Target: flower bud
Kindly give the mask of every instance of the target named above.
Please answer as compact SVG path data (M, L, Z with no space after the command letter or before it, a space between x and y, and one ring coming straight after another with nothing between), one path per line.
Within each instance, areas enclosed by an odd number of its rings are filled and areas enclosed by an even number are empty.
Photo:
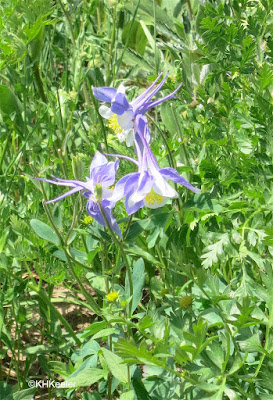
M74 178L78 180L81 180L83 175L83 163L79 156L74 156L72 159L72 169Z
M186 295L181 297L179 303L181 308L183 309L187 309L192 306L193 301L193 297L189 295Z
M83 220L83 223L86 225L91 224L93 222L93 218L90 216L85 216Z

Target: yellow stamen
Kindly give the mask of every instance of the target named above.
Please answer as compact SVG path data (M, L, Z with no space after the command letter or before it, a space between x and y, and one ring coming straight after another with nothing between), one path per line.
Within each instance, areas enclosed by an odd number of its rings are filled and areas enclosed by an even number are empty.
M148 204L150 205L154 205L155 203L159 204L163 201L163 197L162 196L158 194L152 189L149 194L147 194L145 198Z
M117 114L113 114L111 118L109 120L108 127L113 130L116 134L120 134L122 131L122 129L118 123L117 116Z

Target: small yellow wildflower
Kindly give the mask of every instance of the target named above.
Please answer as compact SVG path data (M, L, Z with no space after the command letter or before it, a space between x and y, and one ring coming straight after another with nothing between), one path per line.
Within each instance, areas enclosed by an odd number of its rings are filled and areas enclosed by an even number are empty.
M111 118L109 120L108 127L114 131L117 135L121 133L122 133L122 129L118 123L117 116L117 114L113 114Z
M118 292L113 292L109 293L106 297L108 299L106 300L110 302L114 302L118 299L119 295Z
M92 223L93 219L91 216L85 216L85 219L84 217L83 223L87 225Z

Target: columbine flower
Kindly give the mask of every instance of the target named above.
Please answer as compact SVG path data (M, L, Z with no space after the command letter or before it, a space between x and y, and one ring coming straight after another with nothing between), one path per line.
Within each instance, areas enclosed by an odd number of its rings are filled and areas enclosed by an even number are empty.
M98 109L103 118L109 119L109 127L116 133L119 140L122 141L126 140L127 147L133 145L133 135L136 128L136 115L143 115L152 108L161 103L174 97L181 85L172 93L158 100L151 100L158 92L162 88L167 78L167 74L156 87L156 84L162 75L162 72L149 88L129 103L125 95L125 87L121 84L117 89L110 87L93 88L93 93L96 98L102 102L111 103L110 108L103 105ZM150 134L147 128L145 140L149 143L150 141Z
M108 189L114 184L116 172L120 161L108 162L106 157L99 152L97 152L92 160L90 168L90 177L86 177L87 181L85 182L77 180L67 180L54 177L55 180L39 178L36 179L57 185L71 187L72 189L54 199L47 201L46 204L53 203L77 192L82 191L84 196L88 199L86 207L88 214L103 226L107 226L100 209L99 202L110 226L119 236L121 236L121 232L115 219L112 214L112 210L115 204L116 203L109 199L112 197L113 189Z
M144 206L151 208L158 208L163 206L169 198L177 198L178 194L175 189L170 186L167 180L169 180L184 186L196 193L201 191L193 186L173 168L168 167L161 169L158 164L145 138L145 132L147 125L141 116L138 116L137 127L138 130L135 136L135 144L138 157L138 172L130 173L119 180L116 185L111 199L116 202L125 196L125 206L126 210L129 215L135 212ZM132 162L136 163L136 161L131 159Z

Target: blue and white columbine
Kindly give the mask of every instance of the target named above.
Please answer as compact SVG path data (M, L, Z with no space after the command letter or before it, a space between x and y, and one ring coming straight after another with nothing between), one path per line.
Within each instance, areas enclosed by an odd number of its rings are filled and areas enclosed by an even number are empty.
M99 111L102 116L103 117L109 120L109 127L114 131L121 142L126 140L127 146L132 146L134 139L134 133L136 130L137 116L142 115L145 120L144 114L152 108L174 97L176 93L180 88L182 84L180 84L174 92L158 100L151 100L157 94L164 84L167 78L167 74L156 87L156 84L162 75L162 72L153 83L145 91L130 102L129 103L125 95L125 88L122 84L116 89L112 87L93 87L93 95L100 101L110 103L110 107L103 105L100 106ZM147 128L145 138L148 143L150 142L150 133Z
M54 199L47 201L46 204L55 202L75 193L82 191L84 196L88 199L86 207L88 214L103 226L107 226L100 209L99 202L111 228L120 236L122 236L120 229L115 219L112 214L112 210L116 203L111 198L113 194L113 189L108 188L114 185L116 172L118 168L119 162L118 160L114 162L108 162L107 158L99 152L97 152L92 160L90 168L90 177L87 177L85 182L77 180L67 180L54 177L55 180L40 178L35 179L55 184L53 185L66 186L72 188L67 192ZM96 193L100 191L100 198L97 198Z
M132 160L138 167L138 172L130 173L120 179L116 185L111 199L115 202L125 197L125 207L128 214L134 213L141 208L145 206L149 208L158 208L163 206L169 198L177 198L178 194L174 188L170 186L167 180L183 185L195 193L199 193L201 191L193 186L173 168L160 168L145 138L145 132L148 126L141 116L137 116L137 131L135 134L135 144L138 161Z

